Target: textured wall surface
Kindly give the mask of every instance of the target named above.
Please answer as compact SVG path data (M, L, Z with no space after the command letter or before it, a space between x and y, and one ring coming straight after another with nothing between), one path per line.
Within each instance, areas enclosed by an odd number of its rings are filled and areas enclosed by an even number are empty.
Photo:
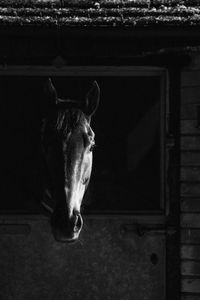
M1 0L0 3L0 25L12 25L25 26L29 25L48 26L110 26L114 27L119 26L143 27L166 26L190 26L194 27L200 25L200 15L199 0L194 1L190 0L180 1L182 0L174 0L170 1L164 0L101 0L97 1L79 0L72 1L58 0L20 0L16 1L12 0L7 1Z
M191 65L183 70L181 77L181 118L180 122L181 130L181 212L181 257L182 261L181 265L182 285L182 300L193 300L200 299L200 235L200 155L200 130L199 126L200 90L200 58L199 54L194 57Z
M157 235L148 233L140 237L133 232L127 232L121 229L121 224L131 224L135 220L128 218L98 217L85 217L85 226L81 235L80 242L73 244L64 244L55 242L51 234L49 225L45 217L13 217L1 217L0 226L0 299L27 300L46 299L67 300L131 300L135 299L148 300L157 300L164 299L165 289L165 238L162 233Z

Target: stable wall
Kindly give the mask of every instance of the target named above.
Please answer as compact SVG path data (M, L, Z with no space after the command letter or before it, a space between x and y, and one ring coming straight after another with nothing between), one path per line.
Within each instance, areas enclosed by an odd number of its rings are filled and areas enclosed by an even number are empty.
M183 69L181 73L181 105L180 122L181 140L180 138L181 156L180 176L181 184L181 245L180 249L181 261L181 300L200 300L200 54L193 56L191 64Z

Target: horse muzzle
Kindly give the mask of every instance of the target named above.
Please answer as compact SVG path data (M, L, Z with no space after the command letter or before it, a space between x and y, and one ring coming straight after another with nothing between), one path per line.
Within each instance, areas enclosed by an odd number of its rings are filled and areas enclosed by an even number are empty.
M77 241L83 225L83 220L81 214L78 212L74 212L72 216L71 217L67 217L63 212L59 213L59 211L55 210L52 215L51 220L51 225L53 234L56 241L69 243Z

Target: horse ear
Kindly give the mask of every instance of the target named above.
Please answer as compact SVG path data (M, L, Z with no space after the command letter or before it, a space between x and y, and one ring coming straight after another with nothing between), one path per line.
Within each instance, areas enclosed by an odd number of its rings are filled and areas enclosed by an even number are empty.
M84 112L89 118L93 116L97 109L99 104L100 94L100 89L96 81L94 81L92 86L87 95L85 101L85 107Z
M56 104L57 102L57 93L55 87L54 87L50 78L49 77L44 86L44 92L49 102L50 100L51 104Z

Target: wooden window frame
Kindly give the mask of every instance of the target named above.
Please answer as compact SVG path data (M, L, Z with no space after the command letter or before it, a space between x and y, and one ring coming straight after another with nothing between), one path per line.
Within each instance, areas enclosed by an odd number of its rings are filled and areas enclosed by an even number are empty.
M160 209L155 211L144 211L146 210L138 211L123 211L119 213L124 215L128 214L140 219L148 215L151 221L151 216L156 218L161 224L164 220L165 216L169 214L169 192L170 188L167 183L167 173L169 161L166 144L167 144L166 138L168 129L169 94L168 77L168 73L166 69L161 67L147 66L68 66L59 68L52 66L28 66L6 66L0 67L0 76L45 76L49 77L54 76L62 77L67 76L73 77L80 76L102 76L104 77L109 76L116 77L120 76L145 77L160 76L161 106L160 116L161 120L160 132L161 140L161 155L160 159L161 163L161 186ZM103 211L103 214L113 214L110 212ZM94 214L101 214L101 212L94 212ZM118 214L118 211L113 213Z

